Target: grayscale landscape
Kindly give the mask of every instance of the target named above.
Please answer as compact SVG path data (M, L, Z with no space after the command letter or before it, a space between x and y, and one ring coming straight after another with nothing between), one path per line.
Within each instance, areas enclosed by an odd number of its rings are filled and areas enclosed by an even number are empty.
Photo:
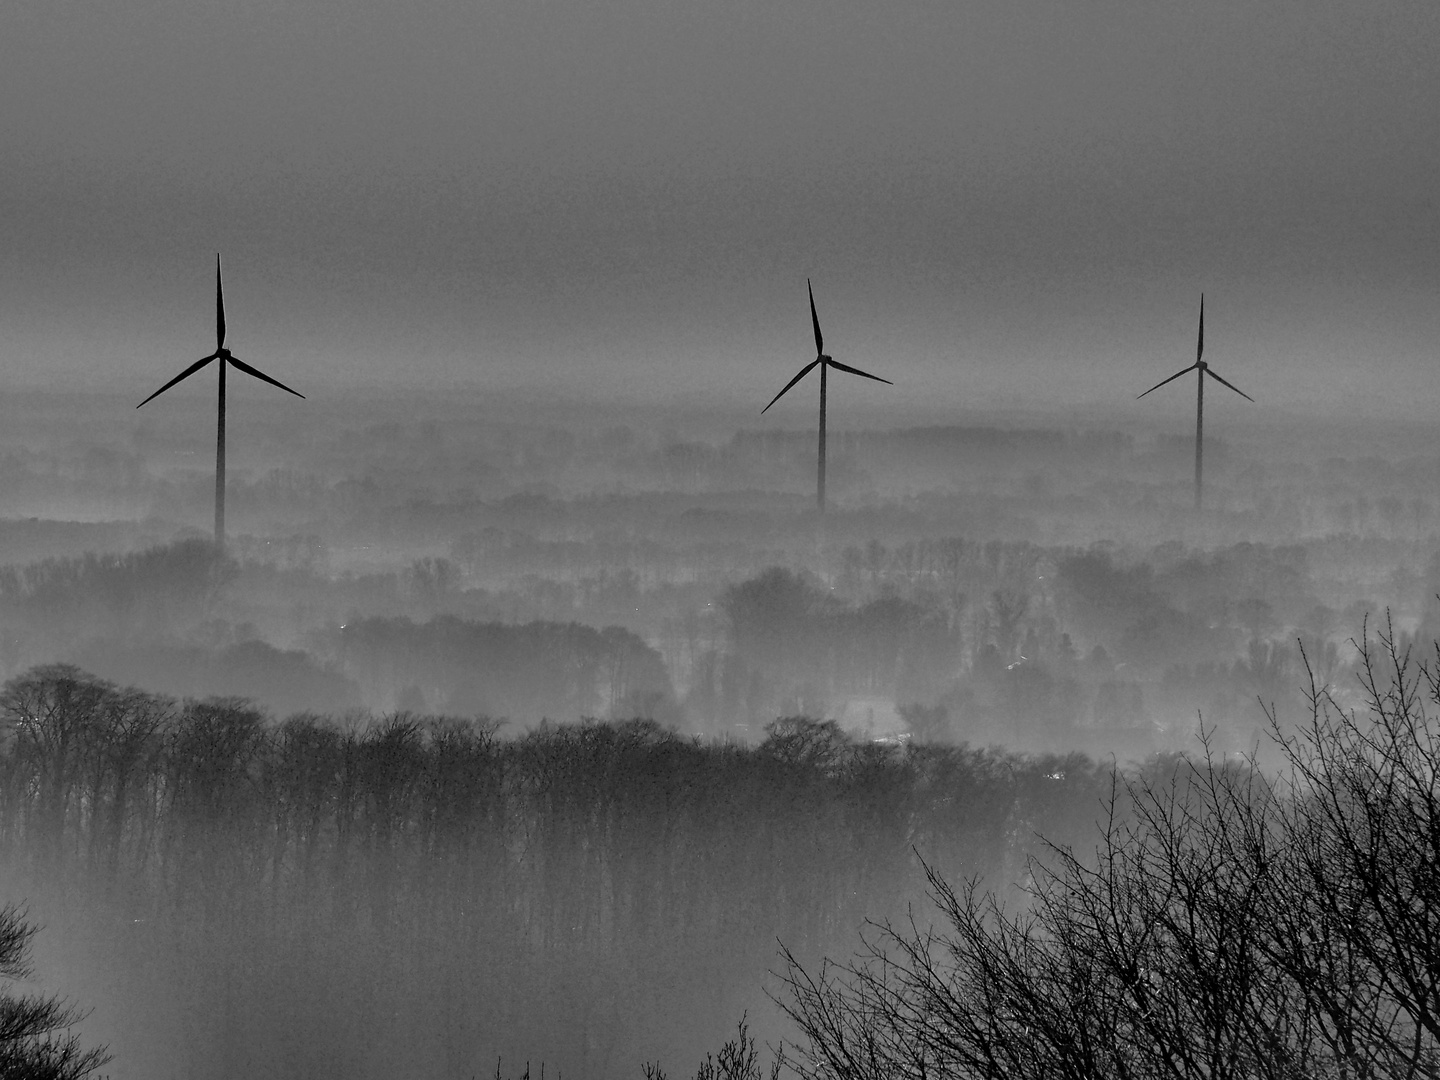
M1418 4L1160 8L1122 3L663 5L644 0L220 7L142 0L86 8L20 2L1 11L0 480L0 1073L8 1077L677 1078L1425 1076L1440 1068L1440 794L1440 397L1440 224L1435 198L1440 16Z

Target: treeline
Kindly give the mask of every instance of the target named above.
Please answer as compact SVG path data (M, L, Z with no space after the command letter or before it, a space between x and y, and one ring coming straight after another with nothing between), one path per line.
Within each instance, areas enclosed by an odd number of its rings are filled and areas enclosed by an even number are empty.
M636 571L565 580L529 577L497 592L465 588L463 569L446 558L417 558L405 572L326 578L307 568L236 562L197 539L132 554L49 560L0 572L0 677L42 662L67 661L114 680L182 696L231 695L257 699L276 712L339 712L354 707L504 717L516 723L641 716L704 733L741 732L753 740L775 715L824 715L855 726L874 713L877 733L898 728L902 711L918 737L1135 754L1183 745L1198 710L1232 750L1251 746L1261 720L1256 702L1290 695L1301 670L1298 639L1325 679L1346 684L1356 656L1346 643L1374 603L1350 601L1331 578L1335 543L1285 546L1242 544L1204 553L1171 542L1146 550L1066 547L953 538L837 548L821 575L773 567L737 582L732 574L672 584ZM1420 636L1440 631L1440 608L1414 603L1440 589L1440 561L1430 555L1420 572L1391 575L1398 616Z
M478 623L442 615L421 625L404 618L355 619L333 630L312 635L315 645L343 672L359 684L369 700L388 700L399 687L402 704L416 712L435 711L450 715L507 717L528 724L547 719L570 719L585 716L639 716L674 724L680 717L669 678L659 654L632 632L614 626L598 629L576 623L533 622L515 626L496 622Z
M841 431L831 436L839 456L859 456L867 466L897 473L933 470L953 475L955 471L982 466L1048 463L1082 460L1087 463L1110 464L1128 459L1134 454L1134 436L1115 431L979 426L935 426L871 431ZM803 431L749 430L737 432L724 449L711 452L731 465L773 465L778 458L794 458L803 462L813 450L814 435Z
M950 873L1006 880L1018 873L1038 831L1079 837L1096 815L1105 774L1086 758L1026 758L954 747L891 747L850 741L835 725L797 717L773 723L759 746L697 742L647 721L544 726L506 739L495 724L396 713L362 728L308 715L273 723L243 700L178 700L106 683L72 667L50 665L8 681L0 694L0 849L10 882L29 881L46 921L74 926L123 997L126 1029L156 1039L167 1008L190 1018L156 1045L182 1048L192 1071L209 1075L463 1075L493 1068L495 1053L540 1057L586 1076L631 1069L648 1055L683 1061L706 1049L753 999L779 939L812 958L843 943L866 916L901 910L925 888L913 849ZM101 1031L123 1058L126 1043Z
M46 651L81 638L163 637L175 627L192 627L202 622L220 590L237 576L239 565L215 553L213 544L194 539L125 554L88 554L78 557L52 558L22 566L0 568L0 624L4 630L4 645L11 661L29 650Z
M804 711L833 715L853 698L893 700L906 713L916 736L1013 745L1105 749L1119 744L1138 754L1186 739L1197 709L1224 725L1235 748L1249 744L1261 716L1249 702L1288 693L1300 673L1297 635L1317 662L1338 674L1340 614L1317 603L1303 549L1242 545L1209 554L1157 548L1146 561L1108 552L953 539L888 548L878 543L847 549L836 582L776 567L726 589L720 596L725 635L694 656L685 704L697 722L758 724L775 712Z
M328 583L305 571L241 563L197 539L133 553L50 559L22 567L0 569L0 667L8 675L40 661L73 662L117 681L143 685L178 696L230 696L254 698L277 713L344 711L362 706L502 717L526 724L586 716L645 716L669 723L680 720L673 690L662 657L633 632L614 626L597 629L571 621L531 621L519 624L445 616L428 618L339 616L324 604L328 590L338 593L335 609L361 599L382 610L403 600L407 608L434 612L453 589L451 566L443 559L418 559L403 581L377 595L365 595L351 582ZM259 624L304 641L305 649L280 649L264 641Z
M759 725L767 714L797 710L839 716L848 702L882 699L896 702L916 736L1102 752L1118 747L1133 755L1185 745L1198 712L1218 728L1218 746L1247 750L1264 727L1258 701L1290 701L1304 673L1302 650L1324 681L1350 688L1359 659L1349 639L1382 609L1375 601L1337 602L1341 587L1312 568L1312 555L1330 546L1244 544L1205 552L1169 542L1144 551L1101 545L1083 548L949 538L889 546L878 542L845 548L829 577L775 567L721 591L722 634L695 634L666 655L694 657L675 677L694 723ZM1440 629L1440 606L1408 576L1392 575L1402 642L1430 640ZM1428 577L1440 583L1440 562L1428 556Z

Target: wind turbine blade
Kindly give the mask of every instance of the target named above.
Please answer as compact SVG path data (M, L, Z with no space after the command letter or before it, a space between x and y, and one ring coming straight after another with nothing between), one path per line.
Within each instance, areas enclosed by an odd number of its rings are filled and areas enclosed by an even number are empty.
M223 287L221 277L220 255L217 251L216 266L217 306L217 352L223 348L226 334L226 325L223 298Z
M772 400L762 411L762 415L777 401L807 374L821 362L817 357L817 360L811 362L802 369Z
M810 307L812 316L817 356L823 355L824 351L823 346L823 340L813 298L813 289L807 277L807 290L809 293Z
M148 397L138 405L137 409L175 385L203 368L218 356L218 352L197 361Z
M1137 397L1137 399L1142 398L1157 389L1197 368L1199 363L1188 367L1157 384Z
M1227 387L1249 400L1254 401L1250 396L1225 380L1217 374L1211 368L1207 367L1205 372Z
M884 379L873 375L831 359L828 361L829 365L840 370L891 385L895 385L890 380Z
M304 395L299 393L282 383L240 360L232 354L228 356L229 362L245 373L264 381L303 399Z
M1198 339L1197 344L1197 364L1203 355L1203 328L1204 306L1204 295L1202 291L1200 310Z

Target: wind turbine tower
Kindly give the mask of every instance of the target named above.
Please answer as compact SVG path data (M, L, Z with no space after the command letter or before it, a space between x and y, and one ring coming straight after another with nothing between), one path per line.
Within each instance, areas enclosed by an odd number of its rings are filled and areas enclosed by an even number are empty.
M890 381L838 362L824 353L823 339L813 298L813 291L807 278L807 289L809 296L817 357L803 368L772 400L762 411L762 415L814 368L818 365L820 369L820 393L817 498L818 513L824 515L826 498L826 417L827 395L827 369L831 367L859 376L892 385Z
M226 326L220 256L217 252L216 261L216 319L217 347L215 352L197 361L148 397L138 405L137 409L200 370L213 361L218 360L218 404L214 534L216 549L223 552L225 537L225 470L226 368L231 365L248 374L303 399L303 395L240 360L225 347Z
M1204 381L1206 374L1253 403L1252 398L1214 372L1203 359L1203 330L1204 298L1202 292L1197 347L1197 359L1195 364L1180 371L1138 396L1137 400L1192 370L1197 371L1197 414L1195 452L1195 506L1198 511L1202 508L1203 440L1203 401Z

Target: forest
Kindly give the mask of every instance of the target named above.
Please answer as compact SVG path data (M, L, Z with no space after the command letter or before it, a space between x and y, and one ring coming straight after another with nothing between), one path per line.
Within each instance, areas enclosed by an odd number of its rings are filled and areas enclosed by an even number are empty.
M1240 791L1270 791L1265 829L1279 828L1308 717L1373 714L1376 656L1425 657L1440 634L1439 472L1419 431L1343 427L1346 458L1302 430L1219 429L1207 447L1208 509L1192 511L1187 444L1108 419L1068 426L1051 417L1013 416L950 426L836 431L829 512L814 514L814 438L700 416L666 434L615 413L516 416L454 397L412 403L417 419L398 424L361 397L299 432L257 424L231 475L231 537L222 553L203 530L214 480L180 433L118 427L99 406L83 436L34 401L0 432L12 468L0 480L0 900L32 926L28 971L78 1011L79 1046L108 1048L104 1076L506 1076L689 1075L706 1060L764 1074L783 1044L786 1070L807 1076L1194 1075L1150 1058L1067 1058L1069 1036L1115 1045L1125 974L1096 967L1092 1013L1053 1014L1051 1058L1025 1057L1002 1015L993 1034L1004 1068L969 1057L895 1058L940 985L997 1002L1061 992L1075 905L1096 904L1094 866L1132 873L1141 899L1160 856L1247 867L1207 823L1238 814ZM1233 1075L1329 1074L1333 1009L1297 982L1274 999L1311 1024L1293 1068L1232 1055ZM1183 970L1176 939L1148 943L1145 964ZM1202 919L1215 881L1200 875L1186 901ZM1429 1037L1403 1017L1391 1025L1428 1053ZM1294 867L1244 886L1266 897ZM859 1039L878 1056L842 1067ZM1246 948L1279 948L1247 929Z
M741 1008L739 1034L702 1062L697 1077L762 1077L744 1003L752 970L780 947L771 995L794 1029L770 1048L771 1070L815 1080L935 1076L1418 1076L1440 1067L1437 840L1440 835L1440 642L1428 661L1399 646L1389 625L1360 660L1365 712L1347 711L1310 676L1308 722L1288 726L1268 712L1282 769L1217 754L1202 732L1200 755L1155 757L1143 768L1104 767L1081 755L1029 757L941 744L856 742L829 720L778 718L758 745L700 742L643 720L541 727L511 740L486 723L396 713L359 730L302 714L275 725L241 699L176 700L108 684L65 664L35 668L0 689L0 717L10 734L0 761L0 856L109 982L128 992L109 1009L142 1048L131 1065L155 1075L456 1076L543 1044L557 1073L608 1074L640 1059L649 1080L665 1075L656 1058L692 1061L722 1015ZM60 1049L84 1076L103 1060L68 1033ZM940 922L916 915L927 894ZM11 907L0 929L16 937Z
M104 958L98 985L126 986L125 1000L106 1001L109 1023L130 1031L127 1046L156 1048L126 1066L142 1073L297 1076L457 1076L530 1054L575 1076L626 1070L649 1055L680 1061L696 1055L749 1006L754 974L772 962L777 936L797 955L817 958L842 945L867 913L898 910L925 888L912 847L945 871L1003 882L1022 872L1037 831L1067 837L1106 789L1106 771L1082 756L1032 757L946 745L882 745L848 739L834 722L792 717L772 721L760 743L702 742L644 720L549 725L507 738L491 723L398 713L356 729L322 716L296 715L276 725L243 699L176 699L112 685L65 665L38 667L4 684L0 713L9 735L0 765L0 852L10 872L28 883L32 905L71 936L66 948Z

